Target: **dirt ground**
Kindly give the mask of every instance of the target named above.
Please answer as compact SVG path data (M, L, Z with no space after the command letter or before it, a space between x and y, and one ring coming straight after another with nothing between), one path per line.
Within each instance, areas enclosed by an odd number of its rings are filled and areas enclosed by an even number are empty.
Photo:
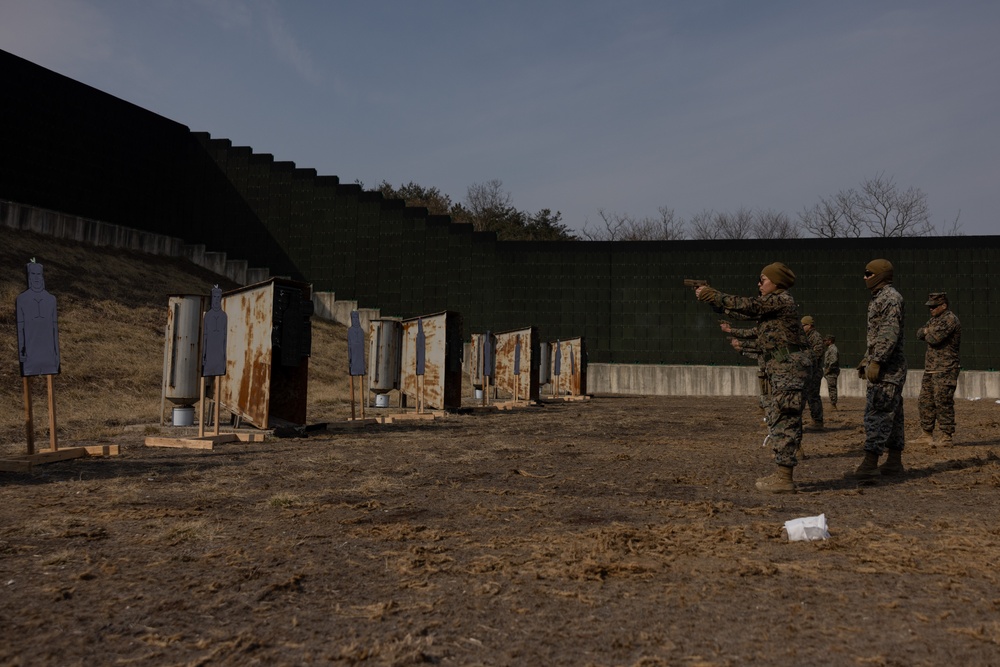
M912 447L905 453L906 477L862 487L841 477L860 460L862 400L844 398L841 411L829 414L827 432L805 435L807 458L796 471L800 493L777 497L756 492L754 479L772 470L755 401L743 398L597 398L584 402L549 403L516 411L459 413L431 421L346 428L340 422L306 437L220 445L212 451L144 447L141 431L121 436L122 456L38 465L31 474L0 473L0 664L250 665L255 664L440 665L1000 665L1000 529L998 521L1000 406L989 400L958 403L960 429L954 448ZM781 531L785 520L824 513L832 536L821 542L788 542ZM917 407L906 404L911 424Z

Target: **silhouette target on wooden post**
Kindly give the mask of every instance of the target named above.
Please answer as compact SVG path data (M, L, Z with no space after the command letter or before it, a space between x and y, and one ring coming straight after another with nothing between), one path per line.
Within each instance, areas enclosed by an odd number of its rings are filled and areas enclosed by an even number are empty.
M554 351L553 370L553 374L555 377L555 382L553 386L553 395L558 395L560 391L561 359L561 345L559 340L557 339Z
M360 316L358 311L351 311L351 324L347 331L348 341L348 353L350 384L351 418L353 421L356 417L355 408L355 400L354 377L366 375L364 332L360 323ZM361 418L365 420L365 405L367 401L367 394L361 399ZM364 392L364 383L359 381L359 388Z
M228 317L222 306L222 290L216 284L210 292L211 296L211 306L204 314L202 326L202 345L199 432L199 437L204 436L205 377L225 376L227 367ZM221 383L214 379L213 422L214 435L219 435L220 390Z
M53 451L58 449L53 381L52 376L59 374L61 365L59 344L56 298L46 290L43 273L43 265L35 262L34 257L26 266L27 289L16 297L16 311L19 361L25 401L27 448L28 454L34 454L34 435L30 391L30 376L46 375L49 407L50 447Z
M424 380L426 360L426 338L423 327L423 322L422 318L418 318L417 323L417 329L415 349L415 374L417 378L417 413L421 415L424 411Z
M515 401L519 400L520 376L521 346L521 337L518 333L515 338L514 357L513 373L514 375L514 385L513 400Z

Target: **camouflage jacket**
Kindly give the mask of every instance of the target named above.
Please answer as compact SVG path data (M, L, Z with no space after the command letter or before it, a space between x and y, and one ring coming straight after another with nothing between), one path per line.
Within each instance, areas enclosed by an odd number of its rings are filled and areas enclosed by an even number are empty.
M779 290L768 295L752 297L745 297L716 292L711 299L712 304L723 309L728 314L754 320L758 323L752 330L757 331L755 344L747 344L744 351L752 350L759 355L774 391L792 391L802 388L811 368L810 356L798 313L798 308L792 296L785 290Z
M880 366L880 374L879 381L900 386L904 384L907 372L906 362L903 350L904 302L902 295L890 284L876 290L872 295L868 308L867 323L867 346L865 358L866 363L877 362Z
M958 317L949 308L939 315L932 317L925 326L918 330L917 337L927 343L924 367L924 372L938 372L959 369L960 365L959 353L961 334L961 325Z
M758 345L757 339L758 331L756 327L751 328L731 328L729 335L733 338L740 340L741 345L740 349L740 353L745 356L756 360L758 364L759 375L764 376L765 358Z
M839 351L835 344L831 344L825 350L823 358L823 371L824 375L839 375L840 371L839 355Z
M809 332L805 334L807 344L811 351L814 367L820 367L822 363L824 354L824 345L823 337L817 329L813 328Z

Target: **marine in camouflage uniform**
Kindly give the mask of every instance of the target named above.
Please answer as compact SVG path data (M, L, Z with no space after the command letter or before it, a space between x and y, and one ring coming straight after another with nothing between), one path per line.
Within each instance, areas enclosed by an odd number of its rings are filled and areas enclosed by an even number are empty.
M802 440L802 424L803 390L811 369L811 360L795 302L788 290L795 282L795 274L782 263L772 263L762 270L760 282L761 294L755 297L745 297L725 294L707 286L696 289L697 298L723 310L728 314L756 319L757 338L754 342L746 345L737 338L732 339L733 348L742 351L746 347L761 355L770 391L766 409L766 419L769 429L768 439L772 446L778 468L774 474L757 480L756 485L760 490L778 493L795 492L792 473L798 462L796 454Z
M848 475L860 479L871 479L883 475L901 474L904 470L901 457L905 442L902 390L908 369L903 351L904 301L900 293L892 286L893 268L889 260L879 259L868 263L864 274L866 285L871 292L867 320L867 346L865 355L858 367L859 378L867 379L866 402L864 424L866 437L864 446L865 458L858 468ZM882 466L878 466L878 458L888 450L888 458Z
M924 366L924 370L918 402L920 424L923 431L921 441L930 445L933 441L933 432L936 424L940 431L942 445L951 445L955 427L954 395L960 370L959 352L961 336L961 325L959 319L949 307L947 293L930 293L926 304L930 309L930 320L917 331L917 338L927 343Z
M808 405L812 422L812 429L820 430L824 429L823 408L820 392L823 376L823 364L824 344L822 335L815 327L814 319L807 315L801 319L806 338L806 342L811 352L812 369L804 390L804 402Z
M823 358L823 375L826 380L831 405L834 410L837 410L838 394L838 383L840 371L839 351L835 343L835 337L831 335L826 337L824 340L826 347Z

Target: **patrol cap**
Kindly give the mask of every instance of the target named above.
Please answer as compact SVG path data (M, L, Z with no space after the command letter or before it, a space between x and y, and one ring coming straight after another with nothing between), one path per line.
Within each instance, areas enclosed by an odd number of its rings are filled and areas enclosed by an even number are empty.
M933 308L942 305L948 305L948 298L946 292L932 292L929 295L928 301L924 305Z

